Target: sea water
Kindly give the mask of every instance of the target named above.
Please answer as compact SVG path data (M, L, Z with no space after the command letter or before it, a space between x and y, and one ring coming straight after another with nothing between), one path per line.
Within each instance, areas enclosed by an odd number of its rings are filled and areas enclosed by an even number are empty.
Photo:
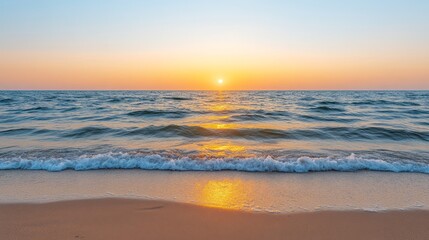
M226 170L256 172L285 172L354 171L364 170L377 171L429 173L429 91L424 91L0 91L0 169L7 169L60 171L68 169L79 170L106 169L134 169L188 171L215 171Z

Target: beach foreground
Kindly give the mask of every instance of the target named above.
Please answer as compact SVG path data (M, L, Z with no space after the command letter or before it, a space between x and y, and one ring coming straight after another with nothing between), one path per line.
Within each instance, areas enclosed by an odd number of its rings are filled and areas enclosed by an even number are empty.
M256 213L205 207L179 203L149 200L115 199L92 199L36 204L15 203L11 204L0 204L0 239L146 239L286 239L320 239L426 239L429 235L429 211L417 210L376 212L358 211L327 211L303 213L283 214Z

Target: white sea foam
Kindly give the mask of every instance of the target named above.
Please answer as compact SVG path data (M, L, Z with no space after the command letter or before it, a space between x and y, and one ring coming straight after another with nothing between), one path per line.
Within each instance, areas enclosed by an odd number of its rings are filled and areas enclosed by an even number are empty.
M214 171L227 170L257 172L296 172L300 173L326 171L353 171L366 170L377 171L429 173L429 165L423 163L407 161L393 162L377 159L368 159L357 157L353 154L347 157L339 158L333 158L327 157L323 158L305 157L305 156L293 159L289 158L274 158L270 156L265 157L245 158L214 158L206 159L202 158L198 159L183 157L172 158L159 155L136 155L125 153L107 153L90 156L84 155L79 157L66 159L65 158L29 159L19 157L4 159L0 159L0 169L4 170L11 169L34 170L60 171L68 169L79 170L112 169L134 169L157 170L192 171Z

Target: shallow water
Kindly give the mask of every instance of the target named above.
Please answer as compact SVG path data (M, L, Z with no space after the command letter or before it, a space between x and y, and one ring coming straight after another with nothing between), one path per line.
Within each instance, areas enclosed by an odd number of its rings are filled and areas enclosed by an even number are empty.
M269 172L273 171L286 172L379 170L384 171L429 173L429 91L244 91L240 92L190 91L0 91L0 169L41 169L53 171L68 169L84 170L88 169L127 168L178 170L231 170Z
M331 210L358 210L375 211L420 209L429 210L429 180L426 174L408 173L375 172L365 171L354 173L335 172L306 174L288 173L249 173L225 171L217 172L186 172L131 170L104 170L79 172L70 170L58 172L9 170L0 172L0 203L11 202L40 202L92 198L106 198L118 197L123 198L156 199L181 202L213 207L249 211L261 211L286 213Z

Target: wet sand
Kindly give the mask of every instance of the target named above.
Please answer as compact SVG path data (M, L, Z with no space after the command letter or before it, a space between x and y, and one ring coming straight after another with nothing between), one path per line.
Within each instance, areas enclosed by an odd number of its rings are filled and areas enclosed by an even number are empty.
M0 239L43 239L47 240L68 239L179 239L317 239L378 239L402 239L429 239L429 211L417 210L376 212L356 211L332 211L286 214L257 213L219 209L179 203L148 200L116 199L92 199L36 204L28 204L18 203L0 204Z

